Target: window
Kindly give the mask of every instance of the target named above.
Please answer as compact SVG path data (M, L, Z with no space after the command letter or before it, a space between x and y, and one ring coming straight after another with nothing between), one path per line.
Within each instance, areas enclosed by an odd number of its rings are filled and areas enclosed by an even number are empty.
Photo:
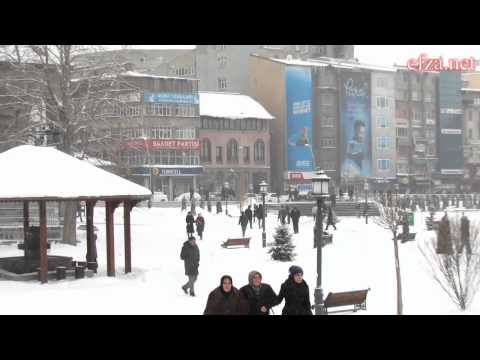
M421 121L422 119L421 112L417 110L413 109L415 110L412 110L412 120L415 121Z
M399 127L395 130L397 130L397 137L408 137L408 128L401 128Z
M227 89L227 79L225 78L218 78L218 89L221 90Z
M248 146L244 146L243 149L243 159L244 163L249 163L250 161L250 151L249 153L250 148Z
M204 139L202 142L201 157L201 161L206 162L211 162L211 143L209 139Z
M382 128L387 128L389 127L389 123L386 117L382 115L377 117L377 127Z
M334 147L336 146L336 142L335 139L331 138L321 138L320 141L320 146L323 147L330 147L328 148Z
M425 92L424 95L424 101L427 102L432 102L432 98L433 98L431 93L429 92Z
M390 159L379 159L378 158L377 163L378 170L385 171L389 170L390 168Z
M223 69L227 67L227 60L228 60L226 56L220 55L222 56L218 56L217 61L217 66L219 69Z
M265 145L263 141L261 140L257 140L254 146L254 158L255 162L264 162L265 160Z
M216 163L222 163L223 161L223 148L221 146L217 146L216 149Z
M175 75L180 76L189 76L194 75L193 67L177 67L179 68L175 68Z
M329 93L325 93L320 95L320 105L327 106L333 106L335 101L334 95Z
M385 150L390 148L391 144L391 138L389 137L384 136L381 136L377 137L377 149L380 150Z
M388 87L388 82L386 78L380 77L378 77L376 83L377 83L377 87L386 88Z
M480 97L475 97L473 103L475 105L480 105Z
M385 96L377 96L376 99L377 108L382 109L390 108L389 107L389 98Z
M321 123L322 127L334 127L334 123L335 117L324 115L326 116L321 116Z
M196 139L196 129L194 128L176 128L178 129L174 129L174 138L177 139Z
M472 120L472 111L470 110L467 112L468 116L468 121L471 122Z
M411 97L413 101L417 101L420 100L420 96L418 91L414 90L412 90L411 95Z
M469 139L473 139L473 129L469 128L471 129L468 129L468 137Z
M227 145L227 162L233 162L237 163L238 161L238 142L235 140L233 139L229 141Z
M226 50L227 45L216 45L217 52L218 51L222 51Z

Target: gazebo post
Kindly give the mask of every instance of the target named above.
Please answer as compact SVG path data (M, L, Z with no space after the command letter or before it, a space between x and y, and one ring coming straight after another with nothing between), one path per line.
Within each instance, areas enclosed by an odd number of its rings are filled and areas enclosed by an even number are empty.
M131 272L131 230L130 217L130 213L132 209L132 203L129 201L124 201L124 236L125 258L125 272L126 274Z
M94 229L93 217L94 215L94 208L96 201L86 201L86 224L87 246L87 252L86 256L87 264L90 262L94 262L97 263L97 253Z
M106 238L107 248L107 275L113 277L115 276L114 241L114 212L119 203L116 201L110 201L106 200L106 232L107 240Z
M39 201L39 207L40 229L40 280L42 284L48 282L48 265L47 246L48 248L47 241L47 230L46 207L46 201Z
M28 201L24 201L23 203L23 207L24 227L24 255L26 258L26 245L28 240L27 239L29 228L29 203Z

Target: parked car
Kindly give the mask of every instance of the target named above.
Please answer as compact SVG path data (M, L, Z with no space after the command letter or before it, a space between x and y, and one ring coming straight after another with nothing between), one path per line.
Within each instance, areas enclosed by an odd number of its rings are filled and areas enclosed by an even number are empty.
M268 203L275 203L279 201L278 194L274 193L268 193L265 197L265 202Z
M190 193L183 193L175 198L176 203L177 202L181 202L183 197L185 197L187 201L190 201ZM196 193L194 193L194 198L196 201L200 201L201 199L201 198L200 194Z
M162 192L156 192L153 194L152 201L155 202L167 202L168 200L168 196Z

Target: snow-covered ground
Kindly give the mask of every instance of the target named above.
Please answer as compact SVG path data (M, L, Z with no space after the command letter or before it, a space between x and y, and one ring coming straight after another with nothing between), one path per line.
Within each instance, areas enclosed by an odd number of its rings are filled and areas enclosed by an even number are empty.
M37 282L0 281L1 305L0 314L202 314L210 291L218 286L222 274L232 275L235 287L246 285L249 271L258 269L263 275L263 281L270 284L277 293L288 274L288 268L295 263L304 269L304 277L310 287L312 305L316 278L316 251L313 247L313 218L301 217L300 234L292 236L298 256L292 264L273 261L261 244L261 231L256 223L253 230L247 229L247 235L252 237L250 249L224 249L219 245L228 238L242 236L237 217L218 216L202 211L206 220L206 226L203 241L197 241L201 255L199 279L196 284L197 297L192 298L184 294L180 287L186 282L183 262L179 257L182 245L185 240L185 214L178 209L147 208L137 208L132 211L132 253L133 273L124 275L123 226L123 208L117 209L115 215L115 247L117 275L114 279L106 276L105 213L104 208L95 208L95 223L99 230L97 245L98 251L99 273L93 278L52 281L43 285ZM342 218L337 231L333 231L333 244L323 248L323 287L325 296L330 292L336 292L372 288L367 298L367 310L355 314L359 315L396 314L396 291L393 244L389 233L377 226L370 220L367 226L363 218ZM430 277L426 263L417 246L417 242L422 242L435 233L425 231L424 217L428 214L415 213L415 226L410 230L417 233L417 241L399 245L402 276L404 314L461 314L447 296ZM79 231L80 244L76 247L53 243L49 254L71 256L78 260L84 260L86 251L84 232ZM267 242L273 241L272 235L277 224L276 215L270 214L267 219ZM0 249L0 257L22 254L14 245L2 245ZM480 297L477 297L468 313L480 314ZM474 212L468 214L472 220L480 219L480 213ZM281 314L283 303L274 309L275 314ZM238 214L238 210L229 205L229 212Z

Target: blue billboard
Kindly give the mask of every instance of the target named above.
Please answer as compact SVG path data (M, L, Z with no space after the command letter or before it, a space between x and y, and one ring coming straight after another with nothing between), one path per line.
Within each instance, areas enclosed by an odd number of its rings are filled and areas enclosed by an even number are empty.
M344 72L341 78L341 103L340 107L341 141L341 176L350 178L371 176L371 111L370 88L370 75L367 73L351 72Z
M191 104L199 104L199 98L198 94L194 94L172 93L164 93L144 92L144 102L151 103L161 103L165 102L168 103Z
M286 93L287 115L287 150L288 172L314 172L314 158L312 148L312 114L311 110L312 96L312 80L310 67L286 67Z

